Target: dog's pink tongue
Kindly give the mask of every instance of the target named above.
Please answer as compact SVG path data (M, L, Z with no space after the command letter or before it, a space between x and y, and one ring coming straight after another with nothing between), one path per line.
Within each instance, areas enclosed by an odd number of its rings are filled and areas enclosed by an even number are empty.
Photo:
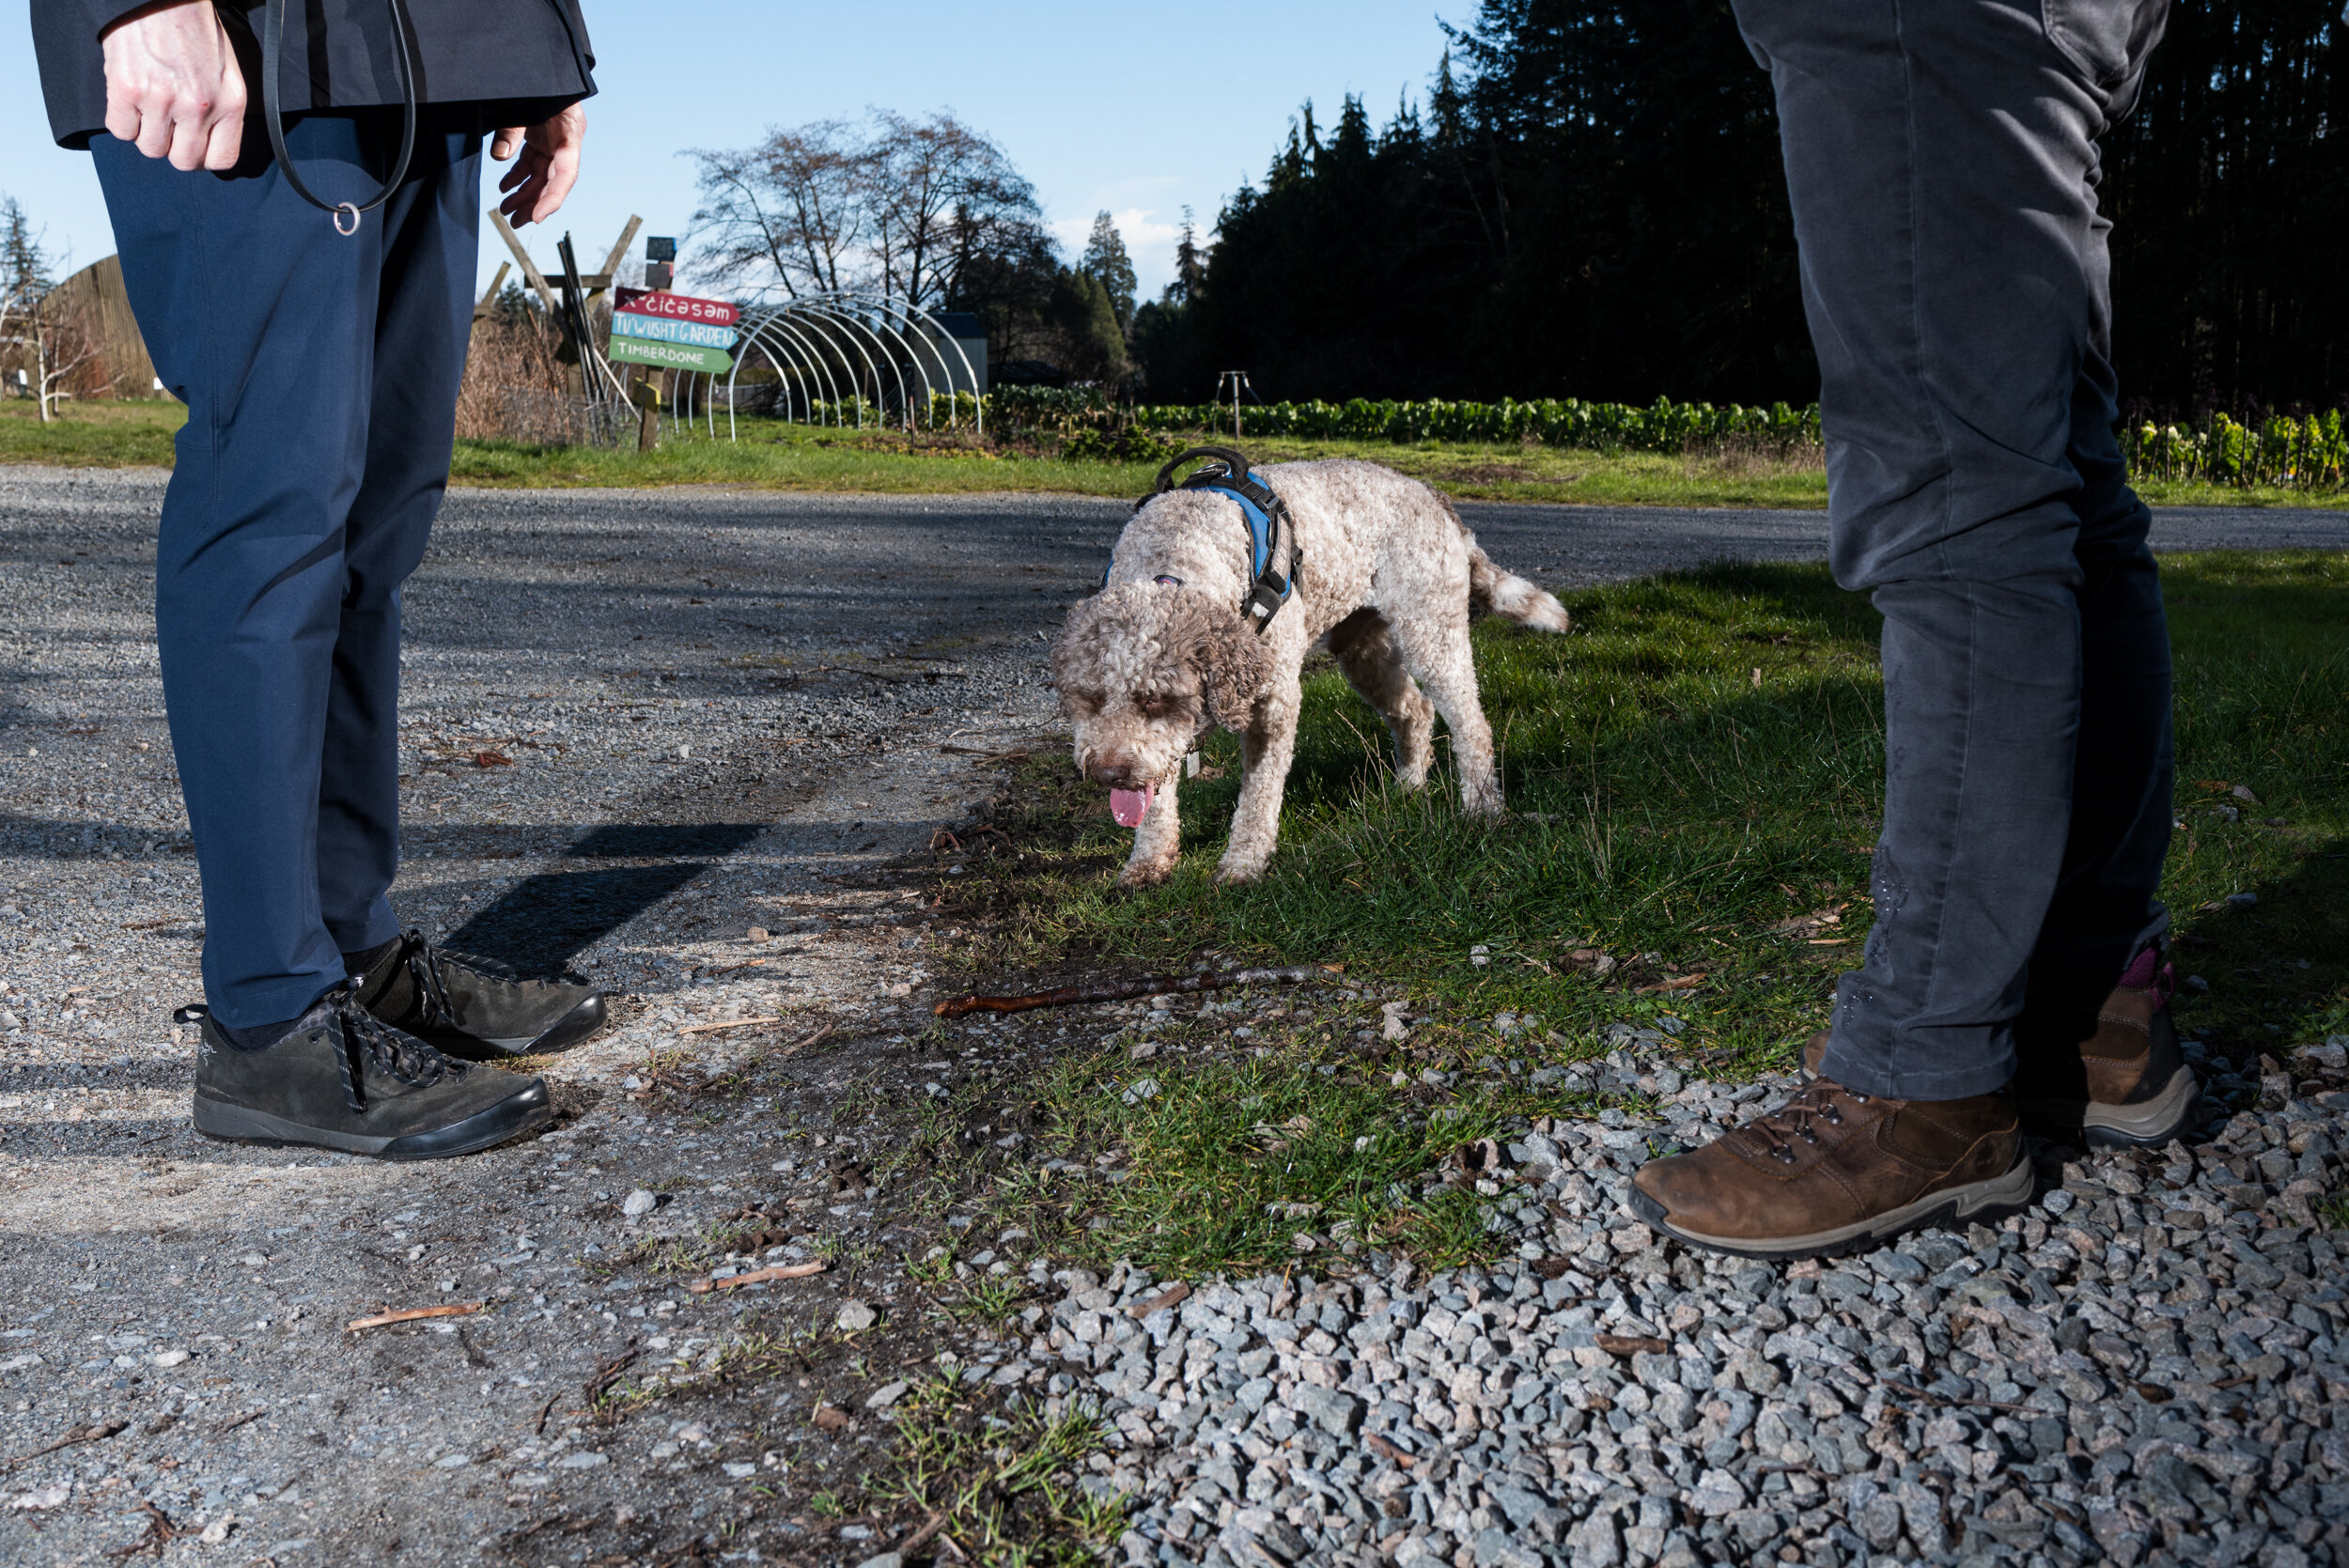
M1111 799L1113 818L1122 828L1136 829L1142 824L1153 801L1157 785L1153 784L1140 790L1112 789Z

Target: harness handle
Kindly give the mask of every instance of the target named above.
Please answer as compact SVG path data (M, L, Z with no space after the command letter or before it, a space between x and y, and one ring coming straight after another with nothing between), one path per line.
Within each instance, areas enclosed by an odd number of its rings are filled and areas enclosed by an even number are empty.
M265 15L261 37L265 117L271 146L279 168L288 186L305 201L331 215L337 232L349 238L357 234L362 215L383 205L404 180L412 159L418 120L415 70L409 45L410 20L401 0L387 0L392 17L396 64L402 89L403 124L400 150L393 172L381 190L364 205L347 201L331 205L315 195L300 179L284 138L279 70L286 7L285 0L264 0Z
M1187 449L1166 463L1159 473L1152 490L1135 503L1137 511L1157 496L1177 488L1174 478L1175 470L1194 458L1204 457L1219 460L1223 466L1227 476L1234 484L1244 484L1250 479L1250 466L1247 458L1236 450L1223 446L1206 445Z

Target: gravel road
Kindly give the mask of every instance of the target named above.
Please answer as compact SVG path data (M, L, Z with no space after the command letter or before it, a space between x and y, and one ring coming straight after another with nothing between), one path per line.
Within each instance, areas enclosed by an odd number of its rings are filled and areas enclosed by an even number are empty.
M897 1522L770 1511L763 1499L879 1452L894 1368L957 1366L1041 1400L1102 1399L1122 1433L1086 1484L1138 1493L1129 1560L1666 1563L1922 1557L2061 1563L2166 1551L2217 1563L2330 1561L2348 1509L2334 1246L2309 1209L2348 1132L2335 1059L2267 1086L2292 1109L2184 1157L2049 1163L2067 1189L2002 1229L1928 1238L1828 1271L1719 1266L1657 1249L1614 1207L1641 1126L1529 1128L1493 1211L1525 1265L1424 1281L1373 1256L1351 1281L1232 1281L1134 1317L1165 1289L1128 1270L1102 1281L997 1245L1044 1301L1009 1335L978 1324L919 1330L903 1258L953 1221L866 1181L869 1103L1157 1019L1137 1007L980 1029L956 1062L910 1062L939 930L905 865L982 815L1004 757L1053 742L1042 643L1062 604L1089 588L1127 506L1072 499L816 497L712 491L458 491L412 591L402 768L410 861L396 900L410 924L524 966L576 965L622 996L614 1030L544 1067L563 1112L556 1131L467 1160L417 1167L207 1143L186 1128L187 1044L168 1011L194 997L203 922L161 714L148 606L160 474L7 468L0 483L0 1557L24 1564L95 1560L144 1541L166 1562L884 1560ZM1719 557L1816 558L1816 514L1465 506L1501 563L1567 586ZM829 1261L823 1276L693 1296L646 1251L754 1212L780 1228L739 1261ZM2349 545L2344 514L2178 512L2161 517L2160 546ZM786 1318L806 1330L787 1374L724 1379ZM1756 1097L1728 1085L1672 1084L1668 1124ZM352 1333L343 1325L375 1311L481 1302L485 1312ZM1653 1043L1626 1038L1611 1072L1654 1080ZM756 1068L761 1095L726 1100L716 1086ZM599 1394L651 1389L625 1421Z

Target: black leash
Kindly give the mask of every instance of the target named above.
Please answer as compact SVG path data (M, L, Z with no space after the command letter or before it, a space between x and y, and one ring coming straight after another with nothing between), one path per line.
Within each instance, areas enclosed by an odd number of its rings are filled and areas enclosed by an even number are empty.
M297 173L284 138L279 70L286 7L285 0L265 0L265 17L261 36L265 116L271 143L278 166L289 187L305 201L330 214L338 233L350 238L357 233L362 215L383 205L403 181L411 161L418 121L418 107L414 79L415 70L409 47L409 19L401 0L387 0L392 17L396 59L403 95L403 127L400 149L394 170L379 193L365 204L327 204L309 191Z

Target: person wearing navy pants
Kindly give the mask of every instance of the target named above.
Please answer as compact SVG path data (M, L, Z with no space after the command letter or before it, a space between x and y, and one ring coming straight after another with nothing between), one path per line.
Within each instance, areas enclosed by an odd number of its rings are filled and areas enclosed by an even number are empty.
M207 0L34 0L31 18L53 129L61 146L89 147L110 210L129 297L162 380L188 407L157 536L157 628L165 706L203 882L206 932L193 1119L219 1139L300 1142L402 1159L463 1155L545 1125L552 1111L542 1081L466 1063L572 1044L604 1022L603 999L583 981L519 979L401 932L388 897L398 862L397 725L402 586L422 557L446 483L472 318L485 134L519 163L503 182L506 210L522 223L551 216L571 185L593 76L576 0L326 0L215 7Z
M482 161L480 127L427 126L401 187L348 239L286 186L261 147L263 168L225 177L184 174L108 135L91 145L120 248L124 280L161 380L188 409L163 511L157 555L157 638L171 735L203 877L207 934L202 969L211 1013L233 1029L293 1018L347 974L343 955L374 949L399 934L388 895L397 862L397 727L402 584L420 562L446 482L473 303ZM325 201L366 200L397 156L398 110L302 117L286 137L308 186Z

